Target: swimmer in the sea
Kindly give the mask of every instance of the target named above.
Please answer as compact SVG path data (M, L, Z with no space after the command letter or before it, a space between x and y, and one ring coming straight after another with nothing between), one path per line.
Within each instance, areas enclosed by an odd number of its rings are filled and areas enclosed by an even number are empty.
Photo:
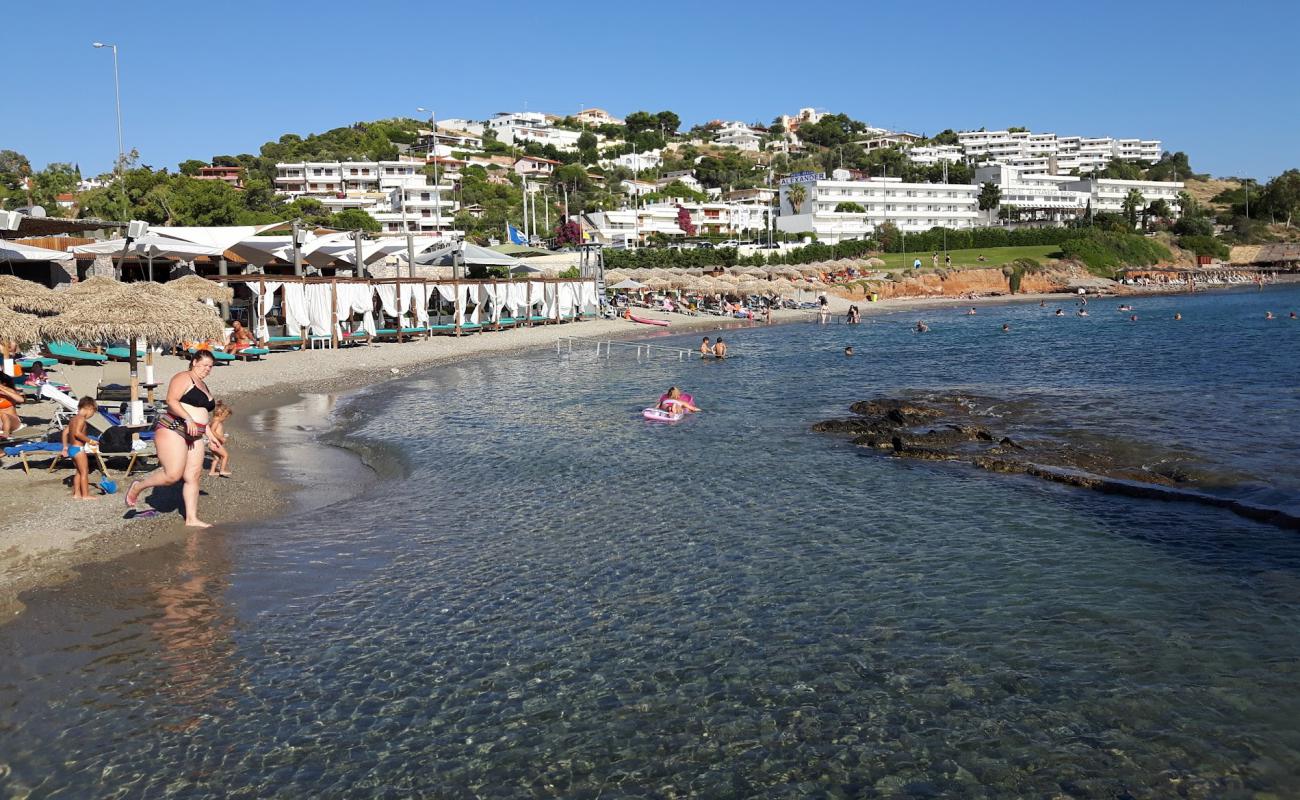
M929 331L928 325L922 321L918 321L915 327L915 331L919 333L924 333Z
M1180 312L1176 312L1174 316L1174 320L1176 321L1180 321L1182 320L1182 316Z
M1271 320L1275 319L1273 312L1267 310L1265 318L1267 320Z
M1058 308L1054 313L1054 316L1060 317L1065 315L1062 309Z
M971 307L967 313L967 315L976 315L977 311L975 307Z
M853 346L846 346L844 349L844 355L850 357L854 355Z
M1134 314L1130 316L1130 321L1135 322L1138 318L1136 314Z
M1004 323L1001 328L1002 332L1008 332L1012 329L1011 328L1009 324Z

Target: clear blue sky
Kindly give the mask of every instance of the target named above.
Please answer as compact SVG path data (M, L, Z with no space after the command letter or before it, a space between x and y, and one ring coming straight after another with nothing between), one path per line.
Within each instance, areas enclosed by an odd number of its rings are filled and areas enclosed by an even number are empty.
M809 105L876 124L919 132L1017 125L1065 134L1160 138L1167 150L1186 150L1198 171L1265 178L1300 164L1300 68L1295 57L1300 5L1287 2L1100 0L1079 4L1031 2L713 2L657 3L505 2L224 0L218 3L15 0L4 5L4 77L0 79L0 146L25 152L37 169L52 161L78 162L86 175L109 169L116 151L111 54L90 46L95 39L119 44L126 148L139 148L143 164L173 168L180 160L251 151L285 132L310 133L366 119L416 115L415 106L432 107L440 117L484 118L497 111L527 109L566 114L597 105L619 116L638 109L676 111L687 125L718 118L764 121Z

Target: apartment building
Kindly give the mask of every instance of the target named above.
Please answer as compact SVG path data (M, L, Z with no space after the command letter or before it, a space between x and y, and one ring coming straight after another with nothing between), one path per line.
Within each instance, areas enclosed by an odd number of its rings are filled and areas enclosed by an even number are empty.
M957 134L960 147L967 158L976 161L996 161L1016 167L1023 171L1033 169L1044 174L1062 174L1073 171L1083 173L1102 169L1113 159L1153 163L1159 160L1161 152L1161 140L1117 139L1105 137L1058 136L1052 133L1001 130L997 131L964 131Z
M624 120L614 117L603 109L597 108L585 108L574 116L577 121L584 124L597 126L607 124L621 125L625 124Z
M1154 181L1086 178L1062 184L1064 189L1088 194L1093 213L1105 212L1122 213L1124 201L1130 190L1137 189L1143 196L1144 206L1149 205L1157 200L1164 200L1170 207L1175 217L1182 215L1179 195L1184 189L1184 183L1180 181Z
M613 158L600 160L598 163L604 168L623 167L637 173L643 170L657 168L663 163L662 150L653 150L642 153L623 154Z
M914 146L907 150L907 154L910 160L917 164L930 165L945 161L952 163L962 162L964 156L960 147L953 145L937 145L933 146Z
M288 197L310 196L317 199L333 213L352 207L365 211L377 220L386 233L410 232L448 235L455 233L453 221L457 207L455 201L442 196L451 189L445 182L447 175L440 175L441 185L433 186L431 178L423 174L424 161L346 161L342 162L277 162L277 174L274 183L277 194Z
M977 187L993 182L1001 191L999 207L984 213L984 224L1042 223L1059 226L1076 219L1086 213L1091 197L1089 192L1064 188L1078 181L1072 176L1064 176L1028 173L1004 164L992 164L979 167L974 171L973 182ZM1008 214L999 213L1007 208Z
M242 188L242 167L220 166L207 166L199 169L196 178L200 180L214 180L223 182L235 188Z
M787 181L780 188L780 214L775 220L777 229L791 233L812 232L822 242L830 243L867 237L880 225L889 222L906 232L920 232L936 227L959 229L976 227L978 223L978 186L963 184L904 183L900 178L871 178L864 180L829 180L817 175L812 179L796 182ZM855 203L863 211L835 211L842 203ZM803 196L797 206L793 205L795 185L802 188Z

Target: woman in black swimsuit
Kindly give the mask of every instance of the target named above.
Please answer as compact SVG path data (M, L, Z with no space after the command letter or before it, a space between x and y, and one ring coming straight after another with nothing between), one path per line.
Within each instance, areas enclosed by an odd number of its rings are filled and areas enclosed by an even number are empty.
M190 358L189 369L174 376L169 383L166 400L168 410L159 416L155 431L155 445L161 467L145 478L132 484L126 494L127 507L135 507L141 491L161 486L171 485L183 479L182 495L184 500L186 525L193 527L211 527L197 516L197 508L205 449L204 435L210 414L215 407L215 401L205 383L215 361L210 351L199 350Z

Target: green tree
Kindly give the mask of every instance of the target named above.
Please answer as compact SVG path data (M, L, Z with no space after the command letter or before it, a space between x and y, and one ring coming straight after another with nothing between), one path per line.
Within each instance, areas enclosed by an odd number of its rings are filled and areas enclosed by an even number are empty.
M1288 227L1292 225L1293 218L1300 212L1300 169L1289 169L1273 179L1264 187L1259 199L1260 210L1276 219L1284 220Z
M659 112L655 115L658 125L665 135L671 136L675 136L680 126L680 118L676 113L666 110Z
M1125 217L1129 224L1130 229L1137 226L1139 211L1143 209L1145 205L1145 199L1141 191L1136 188L1131 188L1122 202L1122 210Z
M71 164L64 162L56 162L50 164L44 169L31 175L32 186L31 197L32 202L45 208L50 216L60 216L61 210L56 203L58 194L75 193L80 177L79 171Z
M594 164L599 160L598 149L598 141L596 136L588 131L583 131L576 142L580 159L583 164Z
M178 167L180 173L191 177L199 175L199 170L208 166L207 162L195 159L189 159L180 163Z
M834 211L838 213L866 213L866 208L855 202L840 202L835 206Z
M981 211L988 211L997 208L1001 200L1001 190L999 186L992 182L985 182L981 186L978 196L978 206Z
M381 228L380 223L364 210L356 208L348 208L331 215L329 227L344 230L361 230L371 232L379 232Z
M1172 208L1166 200L1161 198L1152 202L1147 208L1145 212L1147 216L1159 219L1167 219L1173 216Z
M806 189L803 184L795 183L788 186L786 190L786 195L792 209L792 213L802 213L802 209L806 196Z

